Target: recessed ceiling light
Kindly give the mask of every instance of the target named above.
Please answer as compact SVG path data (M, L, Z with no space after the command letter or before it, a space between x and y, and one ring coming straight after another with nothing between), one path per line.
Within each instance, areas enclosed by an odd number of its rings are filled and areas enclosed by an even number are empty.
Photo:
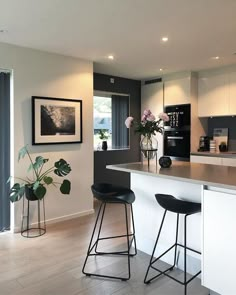
M163 36L161 40L164 42L167 42L168 41L168 37L165 36L164 38Z
M221 57L218 56L214 56L216 57L212 57L212 59L217 60Z
M114 58L114 56L113 55L109 55L108 58L108 59L113 60Z
M158 70L163 71L163 69L161 68Z

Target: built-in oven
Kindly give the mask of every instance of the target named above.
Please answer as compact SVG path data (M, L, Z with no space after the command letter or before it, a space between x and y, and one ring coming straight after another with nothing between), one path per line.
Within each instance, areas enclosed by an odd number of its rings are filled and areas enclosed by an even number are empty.
M191 108L190 104L185 104L181 105L174 105L165 107L165 111L168 115L170 120L167 122L165 122L164 129L164 155L172 158L172 159L188 161L190 160L190 136L191 114Z
M185 130L181 131L165 131L164 134L164 154L165 156L169 156L173 159L180 160L189 161L190 157L190 132Z
M191 115L191 108L190 104L184 104L182 105L178 105L166 106L165 109L165 113L167 113L169 117L170 120L167 122L165 122L165 129L190 129Z

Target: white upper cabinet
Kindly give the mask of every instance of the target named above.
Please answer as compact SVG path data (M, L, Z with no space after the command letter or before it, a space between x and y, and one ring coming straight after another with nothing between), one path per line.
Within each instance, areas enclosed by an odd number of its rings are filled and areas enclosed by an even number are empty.
M157 117L162 111L163 113L163 83L161 82L159 83L154 83L150 84L142 85L141 90L141 112L142 114L145 109L150 109L153 114ZM158 142L158 147L157 158L163 156L163 138L162 134L158 133L156 133L156 138ZM141 114L140 113L140 118L134 118L139 120L141 118Z
M236 115L236 72L233 72L229 74L229 115Z
M229 115L229 90L228 75L226 74L218 73L213 75L207 75L199 77L198 84L198 115L199 117L222 116Z
M184 78L168 81L167 80L164 84L164 104L165 106L172 105L185 104L189 104L190 102L190 77L186 77Z

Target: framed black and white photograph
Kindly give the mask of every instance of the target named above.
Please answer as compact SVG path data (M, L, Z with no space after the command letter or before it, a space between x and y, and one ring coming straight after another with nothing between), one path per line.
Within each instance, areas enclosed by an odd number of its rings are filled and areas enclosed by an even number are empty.
M80 143L82 143L82 100L66 99L56 98L42 97L32 96L32 145L51 144Z

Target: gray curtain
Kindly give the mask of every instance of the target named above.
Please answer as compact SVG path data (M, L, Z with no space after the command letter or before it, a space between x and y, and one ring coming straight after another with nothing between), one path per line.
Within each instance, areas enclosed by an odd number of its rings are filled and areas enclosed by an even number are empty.
M129 96L126 96L112 95L112 148L124 148L128 147L129 143L129 135L128 130L125 125L125 119L128 117L129 113Z
M9 184L5 184L10 175L10 73L0 72L0 231L6 230L10 228L10 203L8 195L9 193Z

